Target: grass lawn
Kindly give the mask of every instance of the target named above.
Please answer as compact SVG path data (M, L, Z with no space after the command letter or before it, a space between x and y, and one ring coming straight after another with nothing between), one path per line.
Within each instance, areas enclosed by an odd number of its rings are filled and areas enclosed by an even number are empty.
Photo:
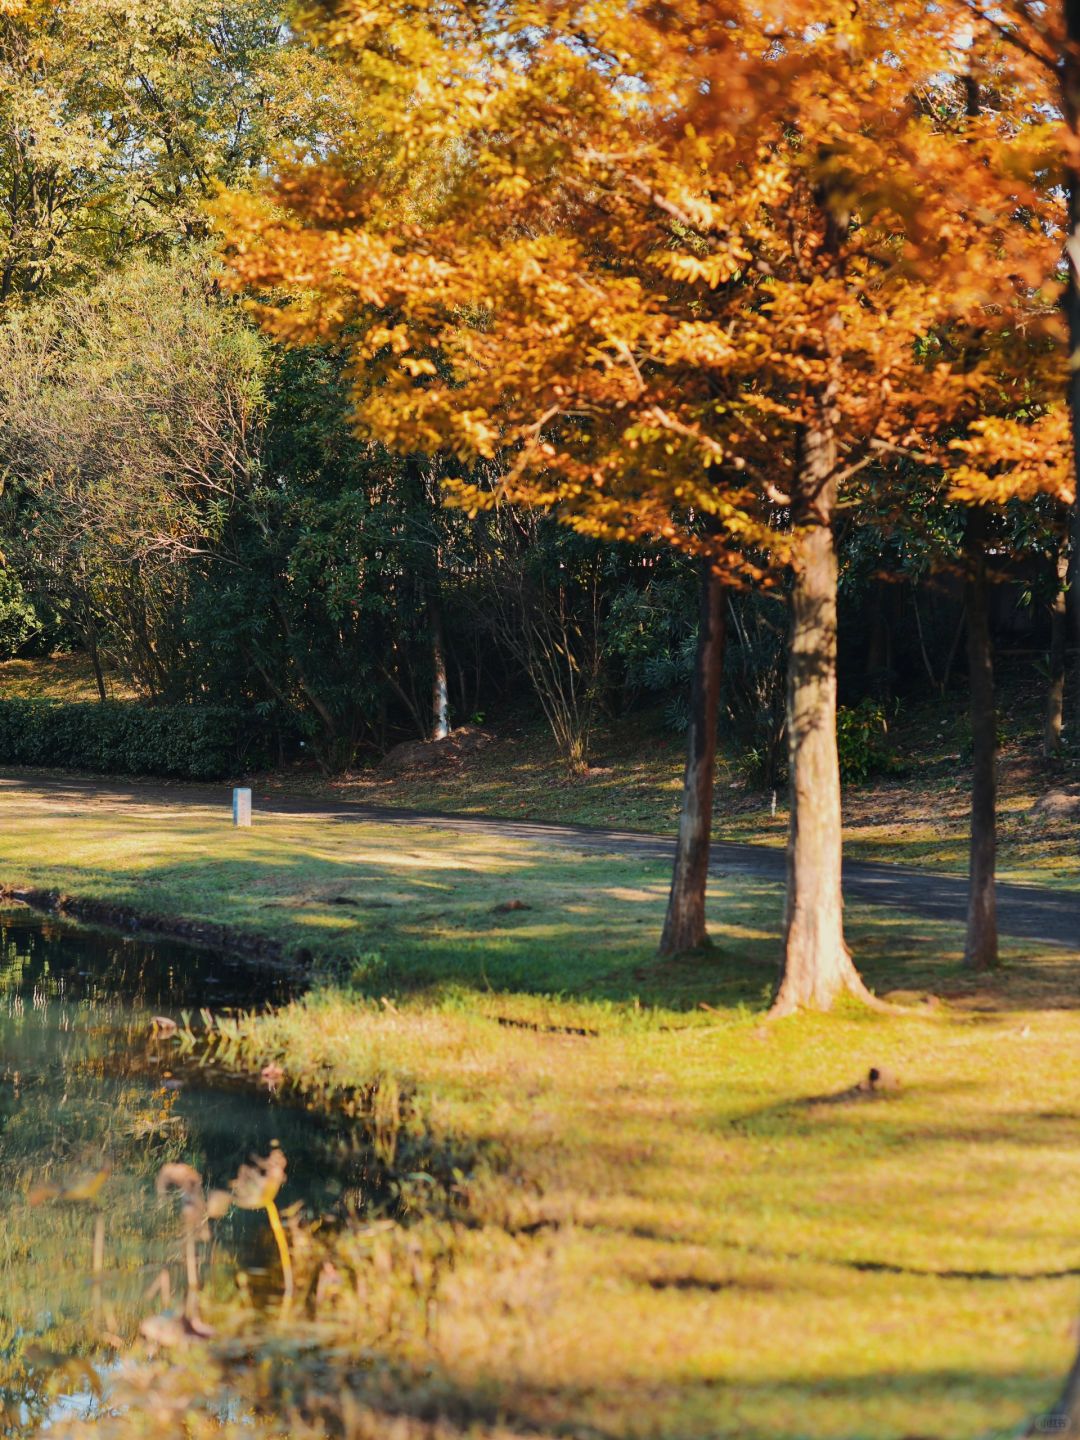
M773 886L719 881L712 899L714 951L679 963L659 963L652 953L664 903L664 870L519 841L355 822L276 818L239 833L211 809L66 805L22 794L4 798L0 880L237 925L313 951L327 974L309 997L244 1027L251 1063L274 1059L304 1083L398 1089L409 1098L403 1128L459 1163L451 1207L426 1203L427 1177L405 1177L414 1223L402 1228L363 1227L337 1240L329 1296L303 1320L317 1349L298 1368L341 1421L344 1389L360 1399L350 1434L403 1440L560 1435L642 1440L971 1437L999 1434L1049 1405L1072 1353L1070 1324L1080 1299L1080 954L1011 946L1000 974L976 984L959 969L958 933L892 912L852 909L849 934L862 969L877 990L913 992L911 1014L885 1017L851 1009L764 1026L760 1013L773 976L780 898ZM118 1433L166 1433L152 1405L110 1421ZM850 1089L873 1064L895 1073L898 1088L869 1096ZM165 1389L206 1368L198 1359L156 1372ZM917 994L933 989L944 1003L919 1006ZM282 1433L258 1424L236 1434Z

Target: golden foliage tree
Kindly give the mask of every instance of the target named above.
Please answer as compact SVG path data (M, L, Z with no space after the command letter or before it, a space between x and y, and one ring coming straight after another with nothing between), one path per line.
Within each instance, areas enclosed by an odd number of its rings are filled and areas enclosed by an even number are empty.
M1080 639L1080 439L1080 145L1080 0L1005 0L991 5L985 0L961 0L974 46L992 56L999 86L1007 92L1010 109L1022 108L1042 122L1028 127L1047 138L1042 173L1043 183L1065 196L1054 234L1058 247L1064 325L1060 337L1069 362L1061 367L1061 389L1067 408L1051 406L1031 430L1025 423L1020 436L1006 432L999 437L1011 453L1004 470L1031 477L1033 459L1041 448L1054 466L1066 465L1071 473L1067 553L1062 554L1057 688L1064 692L1064 619L1066 595L1072 599L1074 641ZM1048 752L1054 755L1060 748L1061 713L1048 716ZM1080 671L1078 667L1073 726L1080 731ZM1022 456L1017 450L1028 440L1034 447ZM998 470L993 456L982 472Z
M990 113L951 127L936 120L931 97L967 64L961 11L878 0L685 0L631 8L612 0L565 4L428 0L411 7L344 1L311 14L312 33L349 65L362 104L349 143L318 166L283 171L269 197L234 197L222 207L238 283L291 299L262 309L264 323L283 338L347 337L358 426L397 449L450 452L467 475L477 461L493 462L497 483L451 482L451 500L474 509L506 501L548 507L585 534L666 542L702 557L715 592L704 607L684 819L664 949L703 941L712 722L722 611L714 586L760 582L789 565L793 579L788 709L791 797L784 955L775 1008L828 1007L842 991L867 996L843 939L840 792L836 744L836 520L870 484L887 485L887 460L973 418L991 370L947 337L1004 328L1044 274L1047 237L1033 216L1046 199L1029 183L1031 138Z

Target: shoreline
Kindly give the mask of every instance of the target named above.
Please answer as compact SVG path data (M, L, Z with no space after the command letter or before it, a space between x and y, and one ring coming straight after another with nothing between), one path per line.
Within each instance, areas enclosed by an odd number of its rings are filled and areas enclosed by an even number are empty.
M281 941L220 922L186 919L180 916L148 913L131 906L71 895L58 889L0 884L0 906L21 905L46 915L101 926L146 938L174 940L282 969L301 970L315 958L310 952L292 956Z

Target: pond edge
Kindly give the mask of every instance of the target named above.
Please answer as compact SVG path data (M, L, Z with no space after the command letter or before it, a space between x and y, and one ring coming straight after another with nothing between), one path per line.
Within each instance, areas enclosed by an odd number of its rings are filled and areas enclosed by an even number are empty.
M150 913L113 902L76 897L55 889L0 884L0 903L16 903L53 915L105 926L127 932L178 940L282 968L301 968L313 959L309 951L290 952L279 940L214 921L186 919L180 916Z

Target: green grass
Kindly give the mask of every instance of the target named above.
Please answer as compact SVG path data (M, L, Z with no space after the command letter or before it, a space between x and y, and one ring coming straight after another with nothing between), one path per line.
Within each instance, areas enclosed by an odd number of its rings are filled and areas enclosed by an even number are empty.
M1012 945L999 975L977 982L961 970L956 931L892 912L852 909L849 932L860 967L879 991L939 992L946 1003L896 1017L844 1007L834 1015L761 1023L776 957L780 896L773 886L720 880L711 899L714 951L675 963L654 958L666 878L660 867L556 853L530 842L344 820L274 818L237 833L223 811L156 804L90 807L21 789L5 794L0 879L242 926L313 951L329 975L310 997L245 1025L251 1063L275 1059L298 1081L335 1087L389 1083L411 1098L407 1121L437 1153L461 1157L450 1210L426 1207L424 1179L413 1178L411 1226L362 1228L333 1241L330 1297L295 1317L296 1373L320 1395L332 1431L350 1390L355 1435L413 1440L578 1435L614 1440L871 1440L998 1435L1049 1404L1072 1353L1069 1328L1080 1290L1080 954ZM137 1373L159 1400L207 1386L207 1360L181 1357ZM164 1433L145 1398L96 1434ZM872 1064L894 1071L900 1088L870 1099L847 1093ZM298 1239L297 1268L314 1283L322 1252ZM229 1384L254 1397L265 1373L231 1371ZM235 1433L280 1434L265 1416ZM222 1354L229 1355L230 1315L220 1315Z
M1076 1096L1075 1018L1052 1014L994 1019L872 1020L851 1014L761 1032L749 1018L684 1031L625 1025L594 1039L513 1034L461 1013L406 1007L387 1021L334 996L292 1010L263 1026L262 1041L301 1066L327 1065L343 1080L393 1068L422 1086L430 1126L510 1158L467 1188L471 1216L481 1227L454 1237L455 1283L442 1298L436 1350L441 1382L459 1403L476 1412L492 1399L521 1426L547 1433L574 1426L618 1435L887 1437L912 1434L974 1436L1015 1423L1047 1404L1068 1361L1080 1247L1070 1206L1078 1169L1075 1110L1046 1102L1046 1086ZM902 1078L903 1090L879 1101L805 1103L844 1090L869 1064L888 1062Z

